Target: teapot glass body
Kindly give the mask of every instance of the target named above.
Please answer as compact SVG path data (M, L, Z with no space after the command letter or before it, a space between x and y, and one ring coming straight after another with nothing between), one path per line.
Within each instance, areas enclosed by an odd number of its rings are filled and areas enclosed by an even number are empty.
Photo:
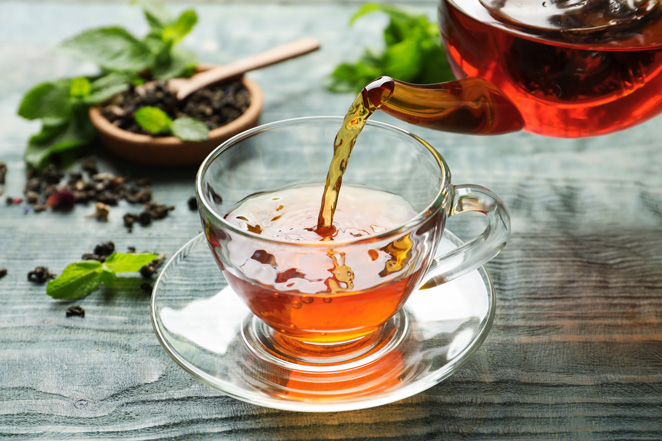
M586 0L579 2L560 0L537 1L481 0L440 0L439 13L440 30L450 64L461 85L466 78L481 78L497 88L518 109L525 130L542 135L562 137L578 137L600 135L628 128L662 112L662 6L654 1L635 2L641 10L608 10L600 6L601 0ZM587 9L591 5L601 13ZM527 11L528 2L533 9ZM624 7L632 2L623 2Z

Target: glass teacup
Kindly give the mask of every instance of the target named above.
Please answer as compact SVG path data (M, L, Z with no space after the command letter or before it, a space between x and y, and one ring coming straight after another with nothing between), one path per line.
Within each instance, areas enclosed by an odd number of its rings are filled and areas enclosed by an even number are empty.
M485 188L474 185L452 185L450 171L443 159L427 142L406 131L380 122L368 122L359 137L343 179L334 223L339 233L331 238L316 236L315 223L327 172L333 151L333 140L343 118L329 117L308 117L275 122L249 130L225 142L210 154L201 166L196 181L198 205L208 244L219 267L233 290L246 304L255 316L247 340L280 359L304 363L330 363L349 360L376 351L390 340L403 325L396 315L414 290L433 287L476 269L498 254L510 236L509 215L498 197ZM486 215L488 225L482 234L447 254L436 256L436 249L449 216L466 211L476 211ZM294 232L278 221L300 213L288 213L289 205L305 197L310 216L292 222L304 227Z

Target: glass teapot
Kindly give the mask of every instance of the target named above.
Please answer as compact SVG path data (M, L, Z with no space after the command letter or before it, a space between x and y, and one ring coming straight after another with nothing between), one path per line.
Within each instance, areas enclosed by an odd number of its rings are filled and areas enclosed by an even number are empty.
M458 80L434 85L413 85L382 76L363 90L365 100L369 99L383 111L397 118L417 125L454 132L482 134L499 134L523 129L537 134L570 138L605 134L631 127L662 112L662 0L440 0L439 21L442 38L450 65Z

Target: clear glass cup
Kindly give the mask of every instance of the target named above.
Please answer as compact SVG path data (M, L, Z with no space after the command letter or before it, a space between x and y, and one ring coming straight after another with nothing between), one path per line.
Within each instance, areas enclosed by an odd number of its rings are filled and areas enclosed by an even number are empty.
M257 350L285 363L321 365L352 360L382 351L404 325L397 314L414 290L434 287L476 269L498 254L510 237L509 215L499 198L487 189L474 185L452 185L449 167L435 149L422 139L404 130L379 122L368 122L358 139L342 182L344 186L367 187L400 196L416 211L407 221L393 228L372 235L343 240L294 242L264 236L241 228L225 220L225 215L239 203L254 194L300 185L320 185L320 196L333 151L333 140L342 122L341 117L306 117L276 122L257 127L228 140L211 153L202 164L196 179L196 195L206 238L218 266L233 289L255 315L246 341ZM488 225L482 234L446 254L435 255L448 217L466 211L485 213Z

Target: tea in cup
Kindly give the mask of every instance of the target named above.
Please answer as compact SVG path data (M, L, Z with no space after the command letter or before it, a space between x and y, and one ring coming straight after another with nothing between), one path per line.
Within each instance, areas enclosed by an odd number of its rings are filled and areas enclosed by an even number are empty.
M498 254L511 235L508 212L496 195L479 185L452 185L450 171L443 159L427 142L404 130L380 122L368 122L363 129L342 180L331 229L319 230L318 217L328 167L333 153L332 142L343 120L335 117L308 117L270 123L247 131L221 144L202 164L196 180L196 196L207 241L215 259L230 286L255 315L250 330L263 351L288 362L324 364L351 359L379 348L400 323L394 319L412 292L441 284L479 267ZM448 217L468 210L485 213L489 225L481 235L442 257L435 254Z

